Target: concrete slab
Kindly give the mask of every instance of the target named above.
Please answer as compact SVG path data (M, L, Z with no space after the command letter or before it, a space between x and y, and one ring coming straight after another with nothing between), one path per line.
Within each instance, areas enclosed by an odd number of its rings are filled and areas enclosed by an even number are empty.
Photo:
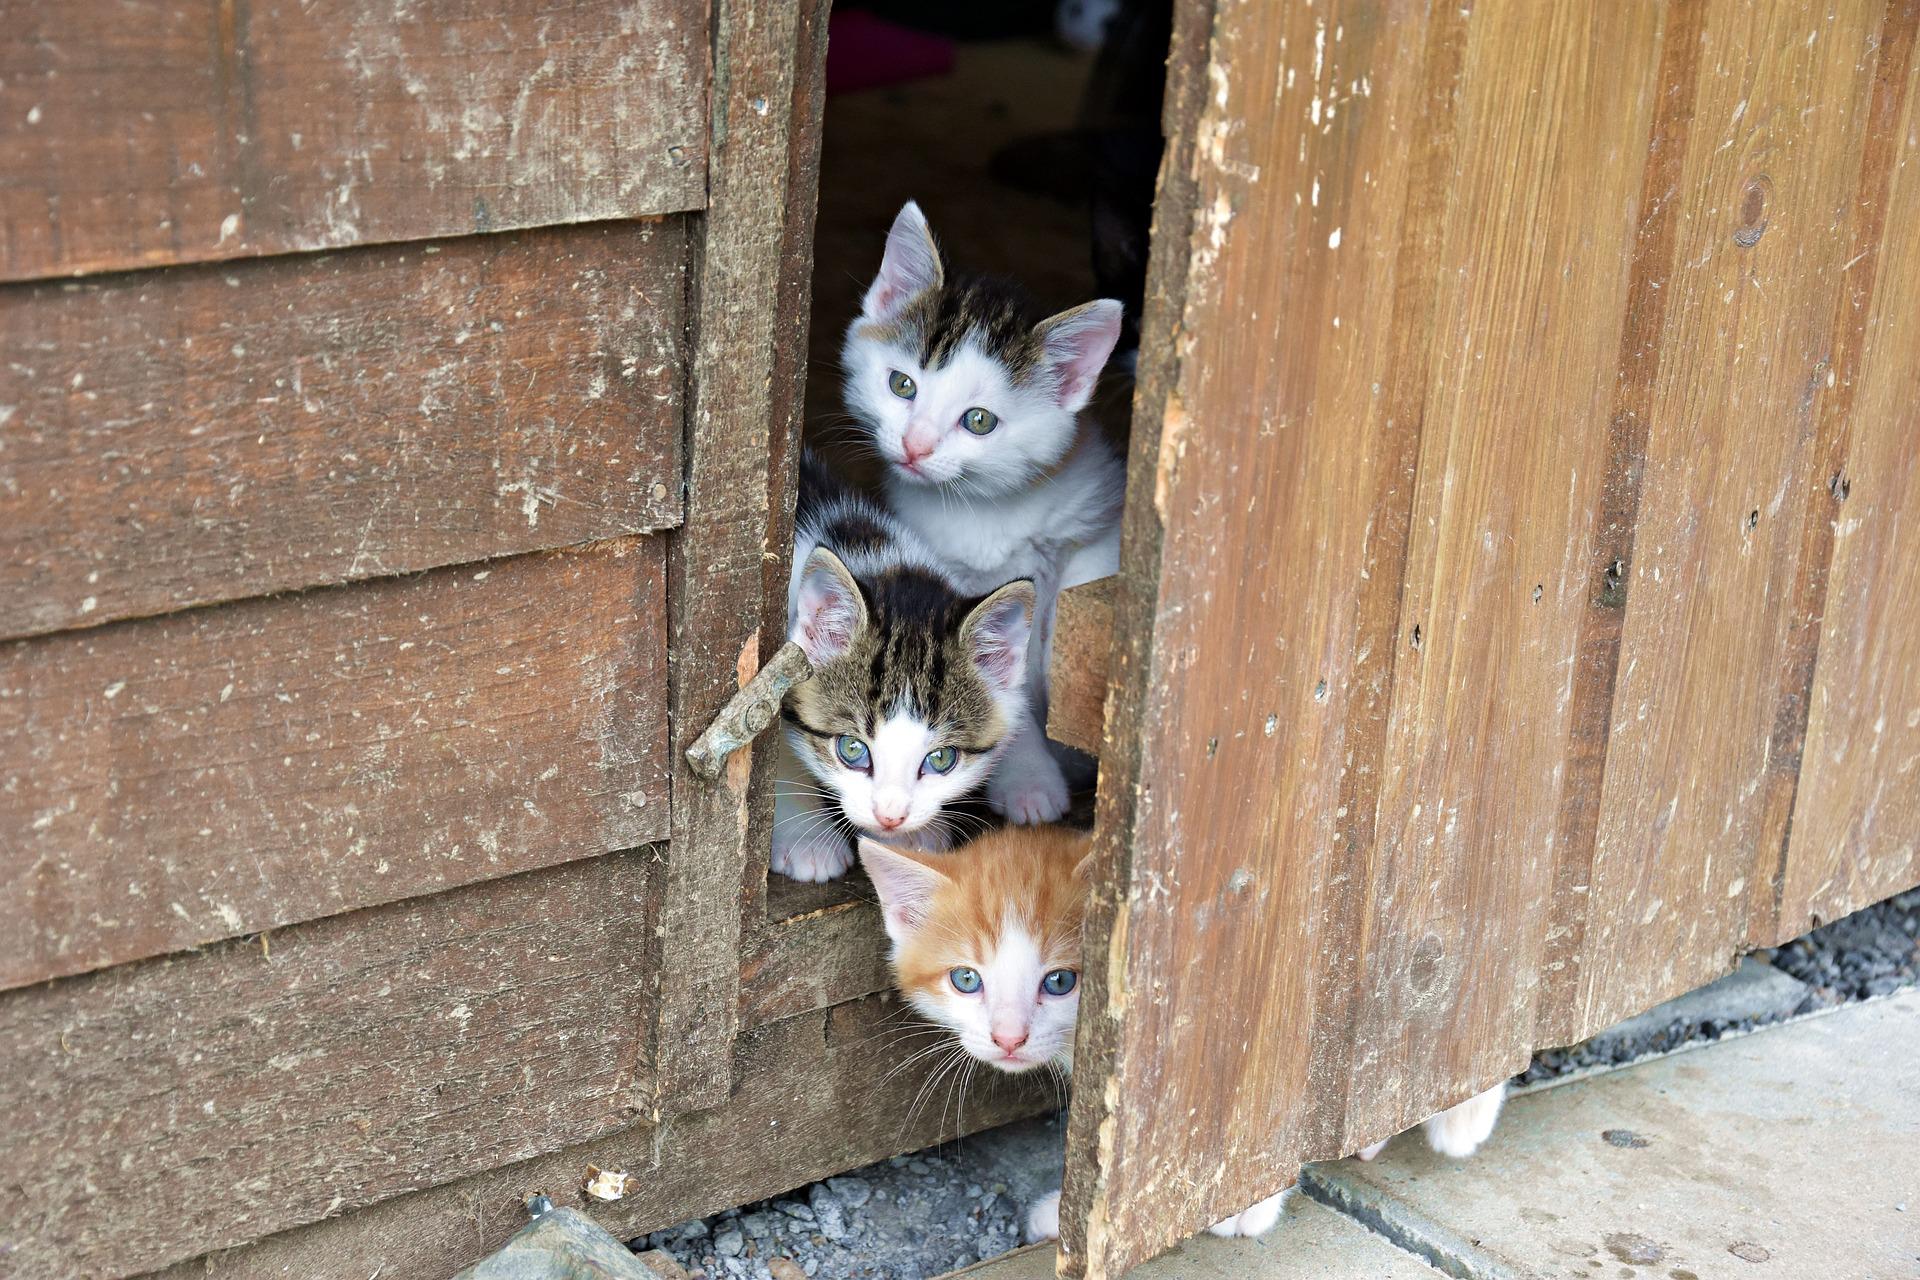
M1455 1162L1433 1155L1416 1136L1400 1139L1372 1166L1351 1160L1308 1169L1307 1190L1457 1276L1501 1280L1565 1277L1589 1280L1911 1280L1920 1275L1920 991L1907 993L1513 1099L1494 1137L1473 1161Z
M1314 1277L1318 1280L1440 1280L1441 1273L1357 1223L1302 1196L1294 1196L1279 1223L1264 1240L1224 1239L1203 1235L1129 1273L1128 1280L1272 1280ZM1053 1280L1056 1258L1053 1246L1030 1247L951 1273L949 1280Z

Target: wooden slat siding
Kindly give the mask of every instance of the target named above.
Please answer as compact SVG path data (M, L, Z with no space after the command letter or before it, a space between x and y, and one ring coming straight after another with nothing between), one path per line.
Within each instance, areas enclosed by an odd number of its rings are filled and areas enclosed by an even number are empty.
M914 1106L926 1074L905 1064L918 1043L904 1035L899 1003L874 999L806 1015L744 1033L733 1055L738 1088L720 1108L676 1118L664 1125L638 1124L618 1134L401 1198L167 1270L165 1280L218 1275L223 1280L387 1276L438 1280L497 1247L527 1220L521 1198L535 1189L591 1215L618 1238L628 1238L759 1197L774 1195L864 1161L916 1149L1051 1108L1059 1098L1042 1078L983 1080L978 1072L961 1108L944 1094ZM579 1189L588 1163L640 1174L633 1190L618 1202L587 1201Z
M822 907L807 916L763 925L750 953L742 957L740 1017L742 1027L752 1027L825 1008L891 988L886 938L875 903L855 900Z
M1399 326L1425 323L1421 289L1399 293L1397 269L1436 247L1436 196L1405 161L1419 121L1445 100L1465 30L1455 6L1388 13L1378 7L1254 6L1218 11L1193 3L1178 9L1168 97L1169 153L1163 166L1135 421L1096 840L1097 861L1069 1147L1063 1267L1113 1277L1187 1233L1288 1183L1306 1147L1338 1129L1345 1054L1312 1047L1320 1025L1344 1034L1350 1001L1305 958L1357 954L1364 852L1345 840L1341 774L1367 746L1368 689L1392 669L1359 641L1377 625L1368 572L1398 581L1398 560L1368 521L1384 493L1406 503L1409 422L1395 412L1424 399L1425 342L1402 347ZM1304 959L1246 976L1255 1001L1223 1004L1200 991L1254 958L1288 952ZM1172 1045L1181 1059L1218 1065L1202 1073L1172 1068ZM1337 1089L1309 1089L1321 1075L1339 1075Z
M721 781L707 784L687 767L683 753L725 702L785 638L784 602L767 598L768 566L791 552L769 540L785 524L777 506L792 492L791 439L797 432L799 362L776 363L777 343L789 341L807 306L825 33L824 17L814 0L721 0L713 16L719 94L713 105L711 193L696 256L685 523L671 539L669 561L673 823L670 862L661 887L659 1074L661 1112L718 1106L730 1095L732 1047L738 1026L743 920L760 906L749 870L764 858L771 820L771 752L748 747L734 754Z
M1050 662L1047 734L1051 739L1093 754L1100 750L1110 667L1117 577L1109 577L1064 590L1058 600Z
M35 633L342 580L398 573L659 528L678 521L685 274L685 220L676 219L105 277L81 284L0 287L0 598L0 636Z
M291 928L273 935L270 949L250 939L0 996L0 1072L9 1081L0 1234L10 1270L22 1276L121 1275L155 1268L424 1187L452 1181L625 1128L651 1092L642 1029L652 993L641 964L653 851L642 849ZM306 1274L342 1276L335 1265Z
M1845 408L1835 450L1809 478L1808 528L1829 540L1832 567L1822 586L1824 620L1806 711L1805 742L1777 915L1754 940L1773 943L1920 882L1920 624L1920 368L1912 354L1920 349L1920 237L1920 60L1914 53L1920 3L1891 4L1881 39L1870 135L1859 187L1866 255L1850 269L1841 298L1859 308L1836 318L1847 338L1835 348L1858 351L1857 364L1847 367L1837 357L1832 409Z
M1572 1034L1582 1036L1725 973L1748 942L1750 893L1768 894L1776 844L1762 855L1769 746L1776 718L1777 681L1796 621L1791 589L1799 569L1817 414L1834 367L1836 303L1853 248L1852 227L1881 15L1876 6L1842 6L1817 17L1796 4L1725 0L1706 9L1691 143L1673 199L1692 215L1678 228L1661 343L1666 347L1653 387L1633 548L1620 576L1625 609Z
M213 609L0 646L0 936L0 987L10 987L658 840L669 831L664 710L663 552L657 540L644 538Z
M1437 266L1440 285L1406 560L1389 723L1377 786L1377 831L1362 892L1369 907L1360 966L1345 1150L1385 1137L1507 1077L1526 1064L1554 868L1553 855L1591 522L1607 440L1590 425L1607 419L1637 209L1613 194L1637 191L1654 104L1662 22L1654 6L1482 5L1473 13L1456 124L1450 215Z
M581 4L476 6L453 0L349 0L319 6L287 0L167 0L130 9L119 0L10 5L8 29L0 41L0 145L11 179L0 190L0 279L14 280L647 215L701 207L706 189L707 7L703 0L590 0Z
M1544 1044L1565 1044L1580 1039L1577 997L1584 958L1593 860L1624 617L1624 598L1616 585L1630 560L1644 476L1647 425L1664 347L1661 343L1679 226L1686 210L1669 195L1677 190L1688 149L1701 60L1699 34L1707 5L1689 3L1667 6L1656 78L1657 98L1637 197L1639 224L1632 243L1619 344L1617 388L1605 428L1606 452L1588 542L1588 560L1583 580L1574 585L1585 598L1573 669L1564 783L1553 848L1554 880L1540 967L1541 989L1536 999L1537 1039Z

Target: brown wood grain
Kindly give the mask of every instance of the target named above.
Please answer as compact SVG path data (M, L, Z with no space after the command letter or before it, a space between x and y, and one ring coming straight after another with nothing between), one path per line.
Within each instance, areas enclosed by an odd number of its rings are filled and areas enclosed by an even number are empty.
M1291 1181L1317 1099L1307 1104L1316 1018L1346 1016L1338 985L1314 979L1321 947L1350 948L1361 856L1341 834L1341 778L1372 674L1357 639L1370 566L1395 579L1395 558L1376 564L1367 520L1380 492L1406 494L1395 435L1411 430L1389 407L1421 400L1425 358L1396 360L1396 319L1418 319L1420 298L1395 296L1399 246L1435 247L1439 204L1403 163L1410 135L1451 75L1444 47L1465 33L1442 17L1436 57L1429 57L1427 15L1346 10L1338 40L1327 14L1303 6L1179 11L1169 84L1170 153L1163 167L1133 440L1100 803L1063 1230L1065 1267L1108 1277ZM1232 981L1245 1000L1212 999L1221 975L1259 965ZM1181 1060L1209 1062L1207 1072L1172 1070L1166 1054L1177 1044Z
M339 0L335 3L65 0L12 6L0 45L0 153L7 155L9 180L0 191L0 279L14 280L655 214L701 207L706 179L707 7L703 0L586 0L578 4L471 5L460 0Z
M211 1276L240 1280L293 1276L367 1276L444 1277L499 1245L526 1221L521 1198L535 1189L590 1215L618 1238L628 1238L791 1188L873 1159L924 1147L1056 1106L1059 1098L1043 1080L973 1079L971 1089L950 1095L942 1084L915 1105L927 1075L907 1062L915 1044L897 1001L871 999L793 1018L743 1033L732 1057L737 1089L721 1107L678 1117L662 1125L647 1123L549 1155L406 1196L170 1269L164 1280ZM589 1201L579 1188L589 1163L639 1175L629 1194L618 1202Z
M1114 602L1118 578L1110 577L1063 590L1058 599L1050 661L1046 733L1053 740L1094 754L1101 750L1113 633Z
M642 1029L651 998L641 942L654 925L644 908L654 855L643 849L294 927L261 942L243 941L0 995L0 1068L10 1080L0 1223L10 1270L19 1275L124 1275L159 1267L418 1189L445 1183L626 1128L651 1091ZM338 1264L320 1264L303 1274L344 1275Z
M802 916L770 922L752 933L751 950L741 958L741 1025L751 1028L889 990L892 982L888 967L886 938L870 888L863 887L867 900L854 899L822 906Z
M785 580L794 444L798 440L818 153L827 6L808 0L770 5L728 0L715 7L715 44L725 55L716 79L710 203L696 260L686 457L688 480L685 523L672 537L669 558L673 822L670 862L663 880L659 1074L662 1111L718 1106L731 1091L732 1049L739 1026L741 964L764 914L765 863L771 830L772 753L750 745L732 754L721 780L706 783L682 756L722 707L785 639Z
M668 833L662 555L659 540L642 538L258 601L0 645L0 932L0 987L10 987L637 845Z
M686 239L683 219L655 221L103 277L95 282L0 287L0 636L30 634L329 582L396 573L664 527L678 520Z
M1914 218L1886 189L1911 140L1908 0L1810 16L1795 4L1712 1L1662 6L1183 5L1179 7L1119 583L1063 1230L1066 1273L1113 1277L1194 1229L1279 1189L1305 1160L1343 1155L1499 1080L1542 1041L1560 1042L1706 981L1747 944L1757 868L1778 857L1765 796L1805 628L1827 612L1806 753L1831 752L1825 812L1808 835L1799 798L1786 883L1843 910L1913 882L1920 816L1894 789L1920 748L1886 726L1912 701L1907 523L1917 340L1885 310L1910 293L1858 274L1867 257L1904 284L1914 267L1886 243ZM1858 466L1878 477L1870 507L1831 494ZM1818 536L1836 515L1832 604Z
M1770 676L1785 663L1800 606L1790 589L1799 571L1818 415L1835 382L1856 370L1836 367L1836 314L1862 209L1854 197L1868 123L1882 7L1852 5L1817 23L1798 5L1725 2L1704 10L1692 141L1671 198L1692 215L1677 229L1666 293L1660 369L1652 381L1640 496L1630 552L1617 575L1625 609L1574 1009L1558 1031L1581 1037L1727 972L1747 944L1751 894L1773 894L1764 802L1779 684Z
M1377 824L1363 889L1368 911L1359 976L1346 1150L1387 1136L1522 1069L1528 1057L1536 991L1549 900L1578 635L1586 598L1587 537L1607 438L1583 425L1605 421L1613 393L1619 333L1660 49L1660 11L1646 6L1516 6L1491 6L1473 14L1457 111L1450 217L1440 253L1432 355L1412 497L1392 696L1376 796ZM1593 203L1594 189L1625 196Z
M1791 843L1785 850L1778 915L1754 941L1776 942L1920 882L1920 605L1920 360L1920 314L1913 305L1920 284L1920 146L1920 59L1914 55L1920 4L1889 9L1875 91L1874 122L1859 195L1883 216L1868 221L1869 255L1851 269L1872 273L1854 284L1866 297L1836 318L1836 325L1857 326L1841 350L1858 356L1846 372L1848 391L1836 415L1845 434L1837 467L1828 456L1806 481L1809 526L1832 547L1823 589L1818 656L1805 704L1805 743L1792 810Z

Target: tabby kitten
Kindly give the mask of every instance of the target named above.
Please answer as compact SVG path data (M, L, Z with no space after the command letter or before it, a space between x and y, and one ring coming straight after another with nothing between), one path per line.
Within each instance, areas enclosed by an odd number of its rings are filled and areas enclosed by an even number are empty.
M818 881L839 877L853 861L851 827L884 834L891 840L945 847L938 816L944 806L984 784L1013 727L1026 715L1025 660L1033 598L1031 582L1010 582L980 597L964 595L936 568L930 553L881 507L840 485L818 460L807 454L802 458L795 559L789 594L790 638L807 652L814 674L789 692L782 709L785 731L777 792L772 869L797 880Z
M896 985L913 1007L930 1020L952 1031L961 1047L976 1060L1013 1074L1044 1066L1070 1073L1077 1011L1081 919L1088 895L1089 837L1072 829L1046 826L995 831L953 853L925 856L862 839L859 852L880 899ZM1503 1083L1423 1123L1430 1145L1444 1156L1466 1158L1491 1134L1506 1090ZM1272 1228L1292 1187L1208 1228L1218 1236L1258 1236ZM1058 1236L1058 1191L1036 1201L1026 1217L1029 1240ZM1382 1141L1359 1154L1369 1160L1387 1144Z
M1121 329L1121 305L1111 299L1092 302L1040 320L1023 293L1004 282L948 276L921 210L908 202L890 229L882 264L844 343L849 412L868 430L885 465L888 506L929 547L961 591L979 593L1018 577L1035 583L1034 634L1027 657L1030 715L1019 724L987 789L992 807L1016 823L1050 822L1066 811L1067 781L1042 734L1053 615L1059 589L1116 572L1124 467L1093 425L1079 420Z

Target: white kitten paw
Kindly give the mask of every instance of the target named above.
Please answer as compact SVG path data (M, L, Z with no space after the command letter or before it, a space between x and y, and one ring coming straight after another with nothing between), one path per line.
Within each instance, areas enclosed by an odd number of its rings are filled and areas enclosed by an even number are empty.
M988 802L995 811L1016 825L1030 825L1056 821L1066 812L1069 802L1069 792L1059 766L1048 755L1034 756L1027 767L1016 770L1003 767L997 770L989 782Z
M1223 1237L1259 1237L1271 1230L1278 1221L1286 1201L1296 1188L1290 1187L1281 1192L1258 1202L1238 1214L1223 1220L1208 1228L1211 1234Z
M1030 1244L1059 1238L1059 1206L1061 1194L1058 1190L1045 1195L1034 1201L1027 1211L1025 1219L1025 1241Z
M1369 1162L1376 1158L1387 1146L1392 1138L1387 1138L1365 1147L1354 1154L1363 1162Z
M839 878L851 865L855 857L852 843L832 824L815 822L816 829L804 830L798 837L784 836L776 827L771 848L771 869L798 882L823 882Z
M1506 1084L1502 1083L1422 1123L1431 1149L1444 1156L1455 1159L1464 1159L1474 1154L1493 1132L1504 1100Z

